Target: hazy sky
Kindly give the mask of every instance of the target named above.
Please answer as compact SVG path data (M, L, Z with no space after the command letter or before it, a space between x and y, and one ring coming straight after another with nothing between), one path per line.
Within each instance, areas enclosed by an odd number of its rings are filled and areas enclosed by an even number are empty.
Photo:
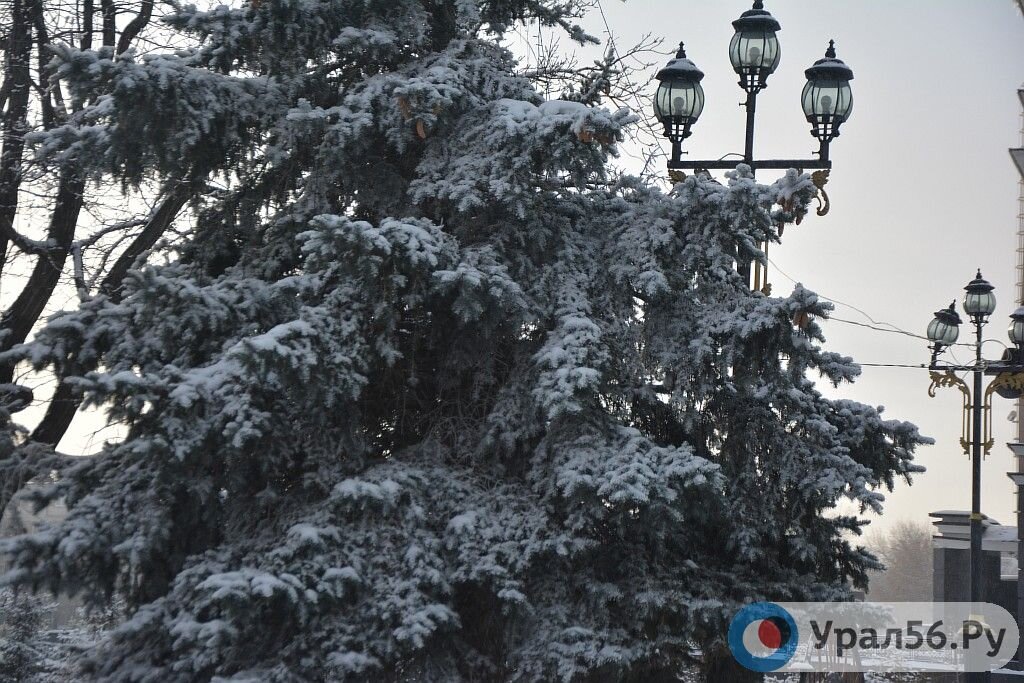
M1018 179L1006 148L1019 145L1020 105L1015 91L1024 79L1024 21L1011 0L767 0L766 6L780 22L781 63L758 102L756 153L761 158L804 158L817 148L798 104L806 67L822 56L829 38L836 39L838 54L855 71L853 115L832 147L831 212L787 229L781 247L773 246L770 256L780 269L819 294L856 306L874 318L916 333L924 331L934 311L958 297L978 266L996 286L999 306L986 336L1006 343L1006 317L1014 309ZM650 32L673 45L685 40L689 56L705 73L706 108L686 146L692 158L714 158L743 149L744 99L726 56L734 20L751 2L723 0L602 0L604 12L621 49ZM913 421L938 443L921 451L918 461L929 469L909 487L902 483L889 498L886 515L872 526L880 527L904 518L926 521L928 512L945 508L970 508L970 463L959 447L961 400L958 391L944 388L934 400L926 396L929 380L926 370L865 367L860 381L841 390L844 396L886 408L886 416ZM832 321L825 326L829 347L865 363L918 364L929 360L925 341ZM1006 419L1014 405L998 398L993 412L997 446L984 464L983 511L1005 524L1014 523L1008 442L1014 426ZM71 451L94 450L110 430L94 435L96 419L79 419L63 442ZM773 267L771 275L776 294L787 294L793 284ZM861 313L839 305L835 317L868 323ZM585 24L595 36L605 33L599 14ZM1003 346L986 344L987 356L998 357ZM971 350L959 349L957 355L966 362ZM646 99L642 115L652 116Z
M762 158L806 158L817 147L798 104L806 67L822 55L830 37L836 40L838 55L855 71L853 115L832 147L833 170L827 189L832 202L831 212L787 229L781 246L773 246L769 255L781 270L820 294L858 307L874 318L922 335L935 310L949 304L979 267L996 288L999 305L985 336L1006 344L1006 322L1014 306L1018 176L1006 149L1019 145L1020 107L1016 91L1024 78L1024 20L1011 0L860 0L767 0L765 6L780 22L781 63L758 100L756 155ZM692 158L717 158L728 152L743 152L744 109L726 51L733 32L730 22L752 4L729 0L601 0L620 48L650 31L672 45L685 40L689 57L705 72L706 107L686 146ZM914 421L937 444L921 450L918 461L929 469L910 486L900 485L889 497L886 515L871 526L886 526L901 518L927 521L928 512L945 508L970 509L970 463L959 447L961 396L955 389L942 389L934 400L926 396L929 380L926 370L865 367L858 383L841 389L844 396L886 408L886 416ZM865 363L928 363L925 341L832 321L825 326L829 347ZM997 397L993 411L996 445L983 466L983 511L1006 525L1015 523L1013 491L1005 474L1012 466L1006 443L1014 430L1007 418L1014 405ZM788 293L793 285L774 268L771 277L777 294ZM869 323L859 312L839 305L835 317ZM595 35L605 32L599 16L586 24ZM1002 345L985 344L986 356L998 358ZM972 350L961 347L956 355L966 362ZM765 181L774 176L765 170L758 176Z

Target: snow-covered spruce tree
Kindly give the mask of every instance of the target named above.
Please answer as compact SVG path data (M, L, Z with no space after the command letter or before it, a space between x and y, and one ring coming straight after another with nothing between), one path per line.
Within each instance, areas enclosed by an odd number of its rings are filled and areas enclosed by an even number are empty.
M50 366L130 430L126 439L62 471L60 483L36 498L65 497L71 513L61 526L5 542L12 583L83 593L95 602L118 590L132 614L83 665L89 680L669 681L695 652L714 647L737 603L750 598L841 599L875 561L847 539L863 522L825 514L843 496L877 511L881 488L914 471L911 452L923 440L911 424L883 420L872 407L822 397L811 378L844 383L858 374L853 361L822 350L820 328L791 321L827 314L828 306L802 287L779 299L749 292L734 266L806 209L813 188L793 172L771 186L758 185L742 167L723 185L693 176L668 195L628 178L610 179L605 165L631 115L575 102L541 100L497 38L519 20L562 25L576 37L570 3L552 0L259 0L234 9L182 10L173 23L204 41L194 52L132 60L101 52L61 51L59 73L81 97L105 91L83 114L37 142L46 157L76 156L129 183L153 175L194 179L213 172L228 180L196 206L197 226L172 260L133 272L123 289L52 319L33 344L16 351L40 367Z

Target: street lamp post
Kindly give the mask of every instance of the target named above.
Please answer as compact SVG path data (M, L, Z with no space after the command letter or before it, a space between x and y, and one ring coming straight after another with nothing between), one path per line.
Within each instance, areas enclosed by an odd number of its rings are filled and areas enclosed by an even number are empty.
M930 367L932 383L928 394L934 398L937 387L956 386L964 396L961 445L972 460L972 470L970 530L970 571L969 600L973 603L982 602L982 526L981 503L981 458L990 452L994 441L991 436L991 401L994 391L1009 397L1019 396L1024 386L1024 367L1020 351L1024 346L1024 309L1018 309L1011 317L1009 337L1017 345L1016 350L1009 350L1000 361L985 361L982 355L983 331L996 307L994 287L983 278L980 269L975 277L965 288L963 308L974 328L975 356L973 366L940 364L939 356L957 341L961 322L954 303L947 308L937 311L927 330L932 355ZM1024 586L1018 580L1018 624L1024 624ZM989 680L988 672L974 672L967 675L967 681L977 683ZM973 374L973 390L955 373L965 371ZM983 377L987 374L996 376L983 392Z
M824 58L818 60L804 72L808 80L801 97L805 117L812 126L811 134L821 142L817 159L791 159L759 160L754 158L753 148L757 94L767 86L767 79L777 69L781 53L776 33L781 29L780 24L763 6L762 0L755 0L753 7L732 23L736 31L730 43L729 55L734 71L740 76L739 85L746 93L746 129L743 162L753 169L830 169L829 146L852 111L852 93L849 83L853 78L853 71L836 56L834 41L830 41ZM664 135L672 142L672 155L668 165L670 170L693 169L730 169L736 166L736 160L683 160L682 142L689 136L703 109L704 95L700 82L704 75L687 56L681 43L678 53L656 76L659 84L654 103L655 115L664 128Z
M755 0L753 6L732 23L736 31L729 45L730 62L739 78L739 85L746 93L746 124L743 162L755 172L759 169L821 169L812 176L818 189L822 191L832 165L828 147L852 112L852 93L849 83L853 78L853 71L836 56L834 41L830 41L824 57L805 71L807 81L801 96L802 107L812 134L820 143L817 159L754 159L754 140L756 102L758 93L767 86L767 79L778 67L781 54L777 33L781 28L779 22L764 8L762 0ZM738 161L721 158L712 160L683 160L683 141L689 137L704 107L704 93L700 82L704 74L687 55L681 42L677 55L655 76L659 83L654 99L654 112L672 146L672 155L667 165L671 176L684 170L734 169ZM750 263L739 258L737 269L746 278L750 277ZM760 262L751 283L755 290L760 288ZM828 209L827 203L817 212L822 216ZM765 293L770 292L765 282Z

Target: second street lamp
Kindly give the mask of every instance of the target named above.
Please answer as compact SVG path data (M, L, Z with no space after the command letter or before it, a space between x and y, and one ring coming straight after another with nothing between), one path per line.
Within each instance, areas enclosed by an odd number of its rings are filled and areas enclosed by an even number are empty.
M965 311L976 323L983 324L994 311L996 306L996 301L993 293L994 287L983 278L979 269L975 278L965 288L964 307Z
M961 445L972 461L970 532L970 569L969 602L979 603L985 600L982 582L981 458L989 453L994 443L991 433L991 403L993 393L1016 398L1024 387L1024 366L1019 352L1009 352L999 361L985 361L982 356L983 331L996 307L994 287L983 278L979 269L976 276L965 288L963 308L974 327L975 362L969 366L940 364L939 356L957 340L961 321L954 304L936 312L926 331L931 343L932 359L929 367L932 382L928 392L933 398L938 387L957 387L963 396L963 407ZM1009 332L1011 341L1024 343L1024 306L1012 314ZM1018 625L1024 625L1024 583L1018 581ZM987 673L971 672L966 680L975 682L988 680ZM973 374L973 389L955 373L965 371ZM1014 479L1018 487L1018 500L1024 500L1024 480ZM983 378L987 374L996 376L983 392ZM1024 525L1024 510L1018 510L1019 523ZM1018 553L1024 553L1024 545Z
M779 44L776 34L782 28L777 20L768 12L764 10L762 0L756 0L752 9L745 12L732 25L737 30L731 41L729 53L733 68L740 77L739 85L747 92L746 106L747 114L744 160L753 159L753 140L757 93L767 86L767 79L777 68L781 55Z

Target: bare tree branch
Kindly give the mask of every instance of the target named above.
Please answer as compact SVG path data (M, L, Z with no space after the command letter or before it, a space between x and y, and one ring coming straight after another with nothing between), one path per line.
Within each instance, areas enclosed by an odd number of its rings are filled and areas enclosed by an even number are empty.
M140 11L124 29L118 43L116 53L120 54L126 51L130 46L132 41L143 29L149 22L151 18L154 5L154 0L143 0Z
M123 231L149 223L148 219L130 219L112 224L94 232L86 238L78 240L74 243L73 248L83 248L92 246L103 237L111 233Z
M193 185L181 183L174 187L152 215L146 226L110 269L98 289L115 301L120 300L120 289L127 271L143 253L153 247L192 195ZM32 433L33 441L56 446L68 428L80 403L68 383L60 382L43 418Z
M39 256L44 256L54 248L48 243L30 239L20 233L11 226L5 223L0 222L0 236L12 243L21 251L27 254Z
M5 333L0 341L0 351L5 351L24 341L42 313L59 279L72 242L83 200L84 180L76 170L66 169L61 174L55 204L47 234L48 241L57 247L38 259L27 284L16 300L0 318L0 328ZM13 378L13 364L0 365L0 384L10 383Z
M82 248L80 244L76 243L71 246L71 252L73 263L74 280L79 299L82 303L89 299L89 291L85 283Z
M126 274L140 256L153 247L182 208L192 195L194 185L182 182L176 185L154 213L144 229L121 255L110 269L100 285L100 291L115 300L120 300L120 289Z

